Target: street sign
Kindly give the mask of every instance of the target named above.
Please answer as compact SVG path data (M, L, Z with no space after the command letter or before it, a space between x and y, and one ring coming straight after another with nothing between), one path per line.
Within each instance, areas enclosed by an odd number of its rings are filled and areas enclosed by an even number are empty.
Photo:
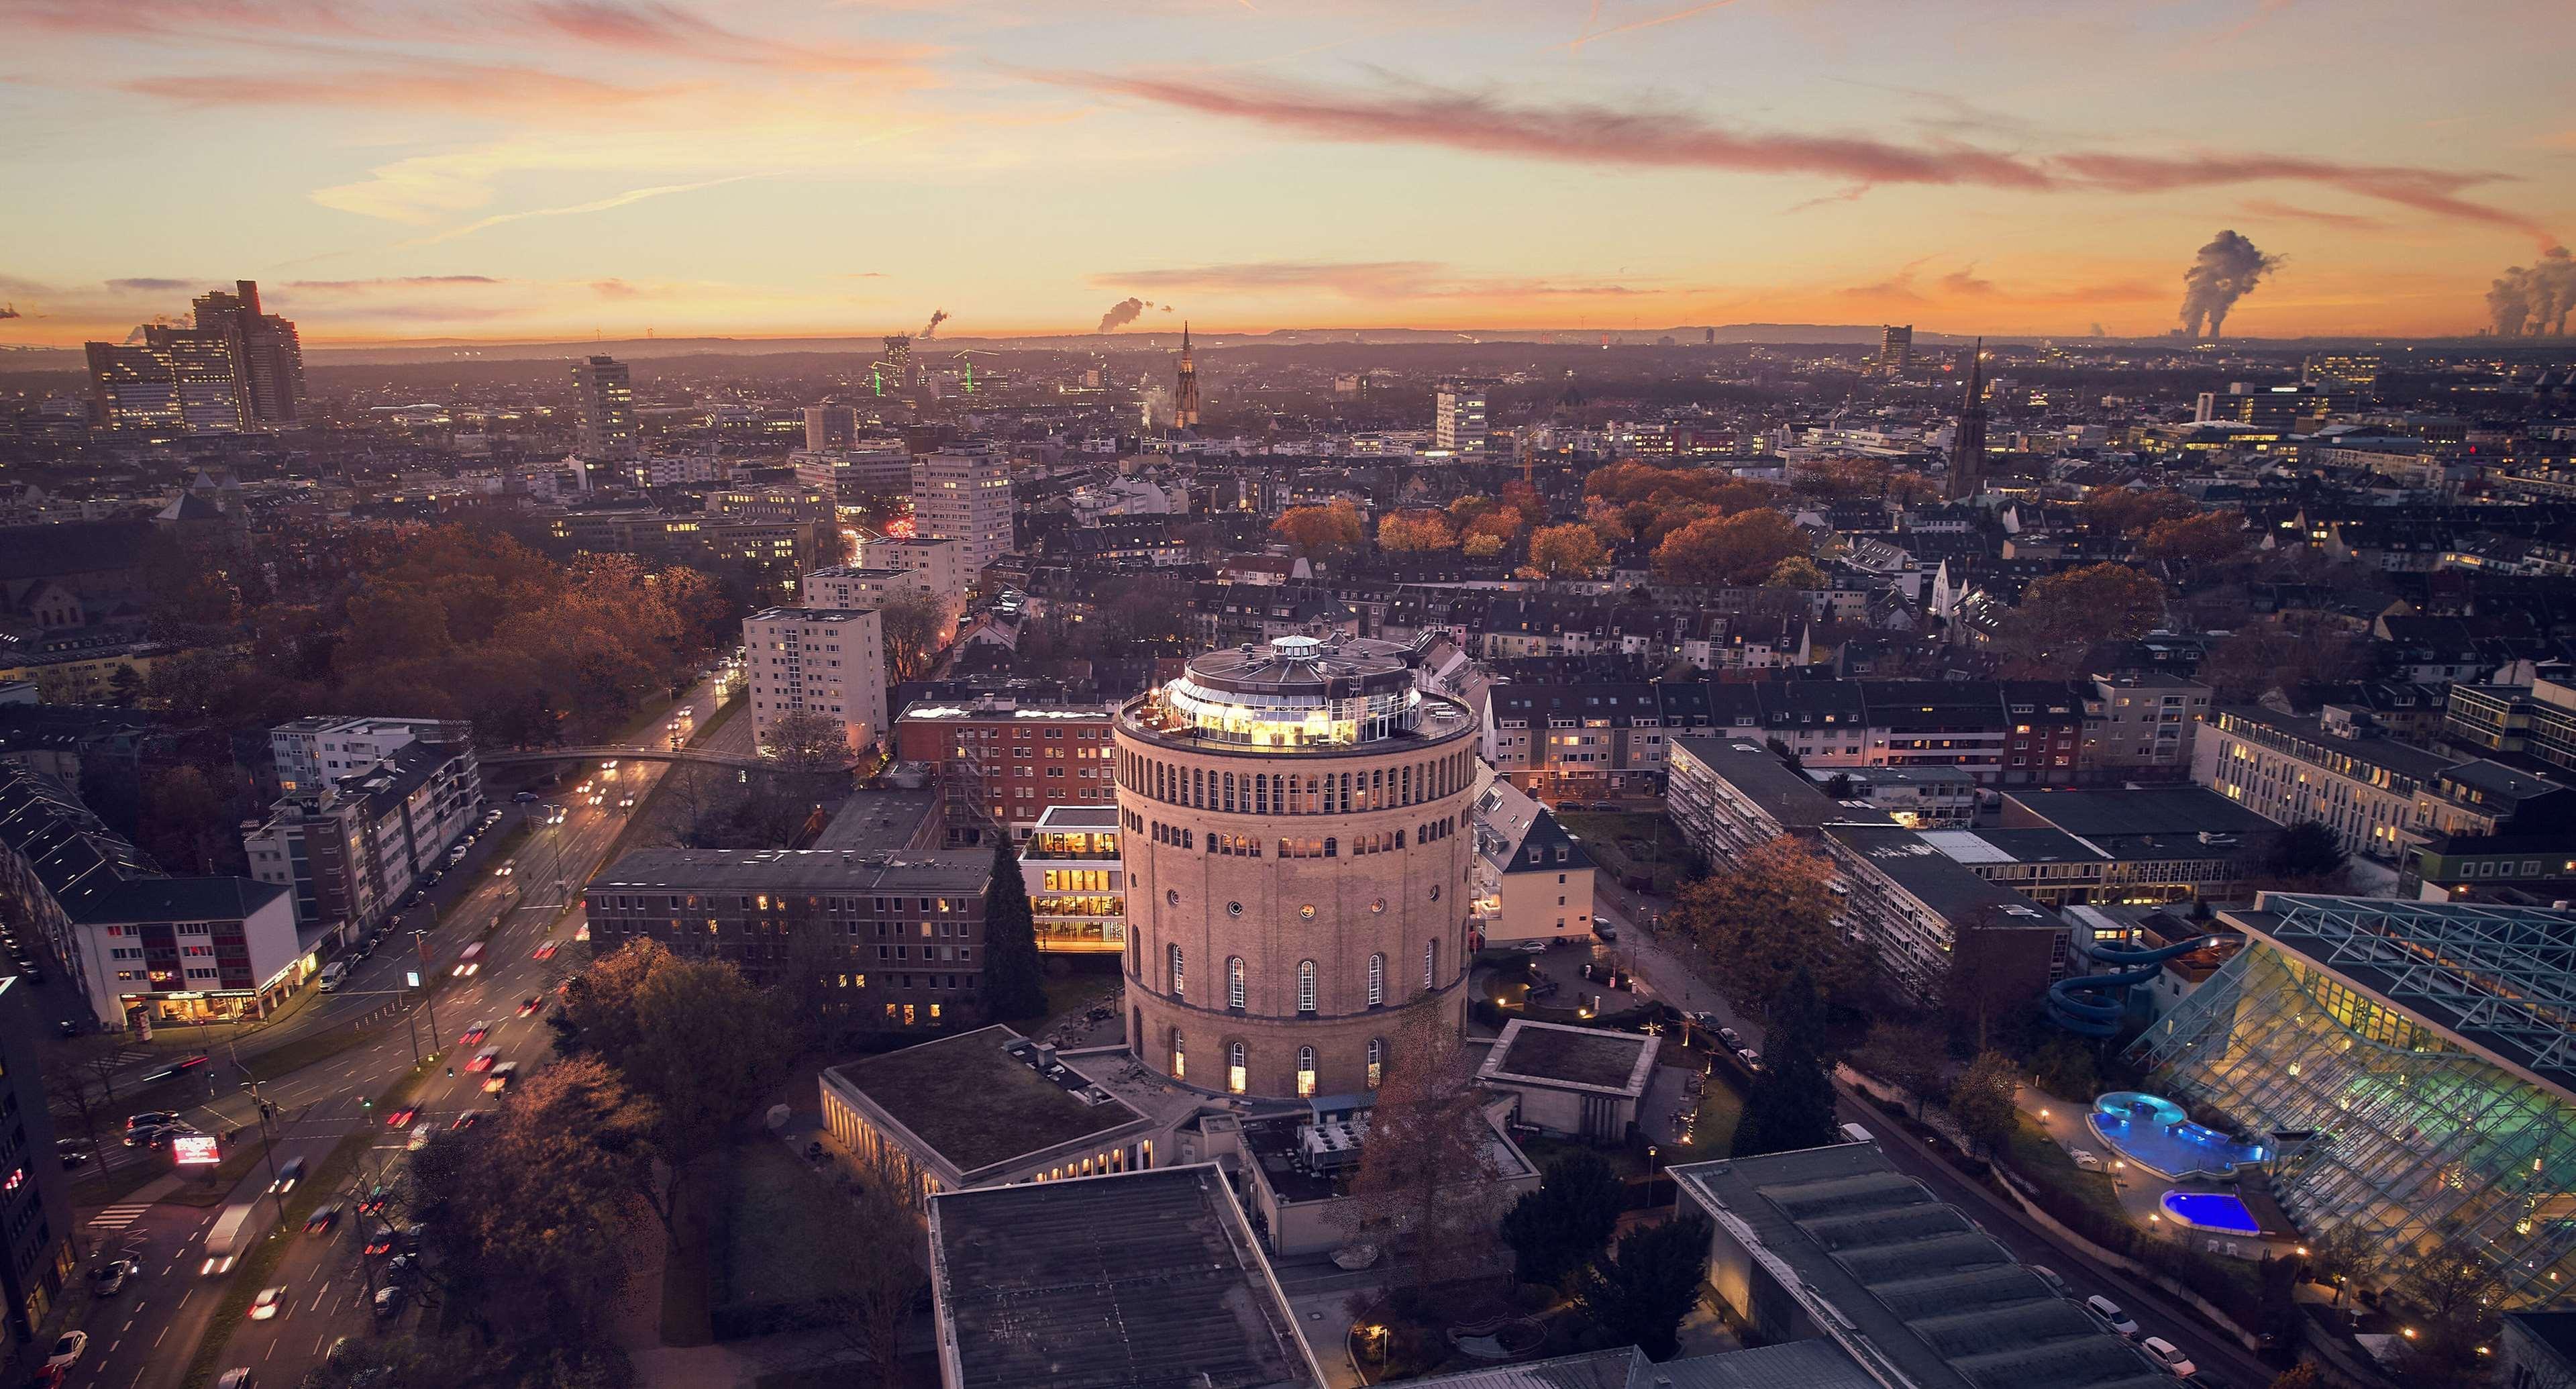
M417 971L406 971L406 979L407 987L414 988L421 988L421 974Z
M170 1145L176 1165L215 1165L221 1161L218 1140L213 1134L191 1133L177 1136Z

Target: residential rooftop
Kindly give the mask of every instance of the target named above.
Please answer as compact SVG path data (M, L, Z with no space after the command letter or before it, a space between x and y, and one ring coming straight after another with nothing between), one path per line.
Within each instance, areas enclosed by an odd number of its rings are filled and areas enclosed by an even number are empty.
M1519 1079L1642 1095L1655 1061L1657 1042L1650 1037L1514 1018L1507 1026L1479 1072L1486 1081Z
M864 854L891 853L910 847L923 828L923 822L938 810L939 793L926 789L862 789L851 794L810 846L818 850Z
M941 1193L930 1202L929 1231L937 1325L942 1357L964 1389L1283 1389L1323 1384L1322 1375L1220 1171L1209 1163L1175 1168Z
M971 895L980 892L989 879L990 855L968 851L924 851L867 854L817 848L801 850L708 850L659 849L631 851L590 881L589 888L670 891L946 892Z
M2018 892L1988 881L1947 855L1921 833L1893 826L1838 824L1826 826L1824 833L1868 861L1912 896L1955 925L1971 921L1983 913L1994 913L1987 927L2057 926L2056 920Z
M1025 1058L1032 1044L1011 1029L998 1024L845 1064L831 1072L963 1175L1126 1128L1146 1117L1059 1061L1060 1075L1043 1074Z

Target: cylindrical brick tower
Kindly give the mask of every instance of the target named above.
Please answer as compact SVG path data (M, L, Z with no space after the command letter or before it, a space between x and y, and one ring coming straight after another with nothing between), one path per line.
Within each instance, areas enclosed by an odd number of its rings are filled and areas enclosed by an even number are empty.
M1463 704L1418 690L1407 648L1379 641L1287 637L1195 657L1182 677L1123 706L1114 726L1129 936L1125 963L1131 1046L1147 1067L1197 1089L1270 1098L1374 1089L1396 1042L1394 1011L1427 993L1463 1022L1476 731Z

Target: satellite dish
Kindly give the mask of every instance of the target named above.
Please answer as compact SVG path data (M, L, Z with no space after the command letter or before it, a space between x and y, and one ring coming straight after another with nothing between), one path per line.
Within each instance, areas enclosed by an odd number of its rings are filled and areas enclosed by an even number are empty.
M782 1131L790 1116L789 1106L783 1103L772 1105L766 1112L764 1118L765 1125L771 1132Z

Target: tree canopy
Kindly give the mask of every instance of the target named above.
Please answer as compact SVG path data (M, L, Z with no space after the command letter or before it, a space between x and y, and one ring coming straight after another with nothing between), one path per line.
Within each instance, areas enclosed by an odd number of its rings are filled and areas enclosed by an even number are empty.
M1843 997L1859 984L1865 966L1842 933L1833 926L1832 867L1819 853L1785 834L1756 846L1681 891L1665 920L1708 956L1713 971L1748 1002L1767 1010L1802 968L1828 999Z
M1654 1360L1670 1359L1678 1350L1677 1329L1696 1300L1711 1248L1712 1227L1706 1218L1693 1211L1622 1235L1613 1259L1588 1269L1575 1298L1578 1307L1611 1344L1635 1344Z
M1500 1228L1501 1237L1514 1251L1516 1281L1559 1287L1597 1255L1609 1239L1624 1204L1624 1187L1605 1157L1579 1148L1549 1164L1539 1189L1523 1194L1505 1215Z
M986 1008L991 1019L1005 1021L1044 1017L1047 1006L1034 930L1033 911L1017 856L1013 854L1006 834L997 834L986 899L983 986Z
M1817 1147L1836 1141L1835 1099L1824 1055L1824 1023L1813 981L1804 968L1796 970L1774 1000L1764 1041L1761 1070L1755 1074L1730 1150L1732 1157Z
M1365 535L1364 522L1349 500L1337 499L1325 505L1289 508L1274 521L1271 530L1285 540L1301 554L1310 558L1326 558L1350 552L1360 547Z

